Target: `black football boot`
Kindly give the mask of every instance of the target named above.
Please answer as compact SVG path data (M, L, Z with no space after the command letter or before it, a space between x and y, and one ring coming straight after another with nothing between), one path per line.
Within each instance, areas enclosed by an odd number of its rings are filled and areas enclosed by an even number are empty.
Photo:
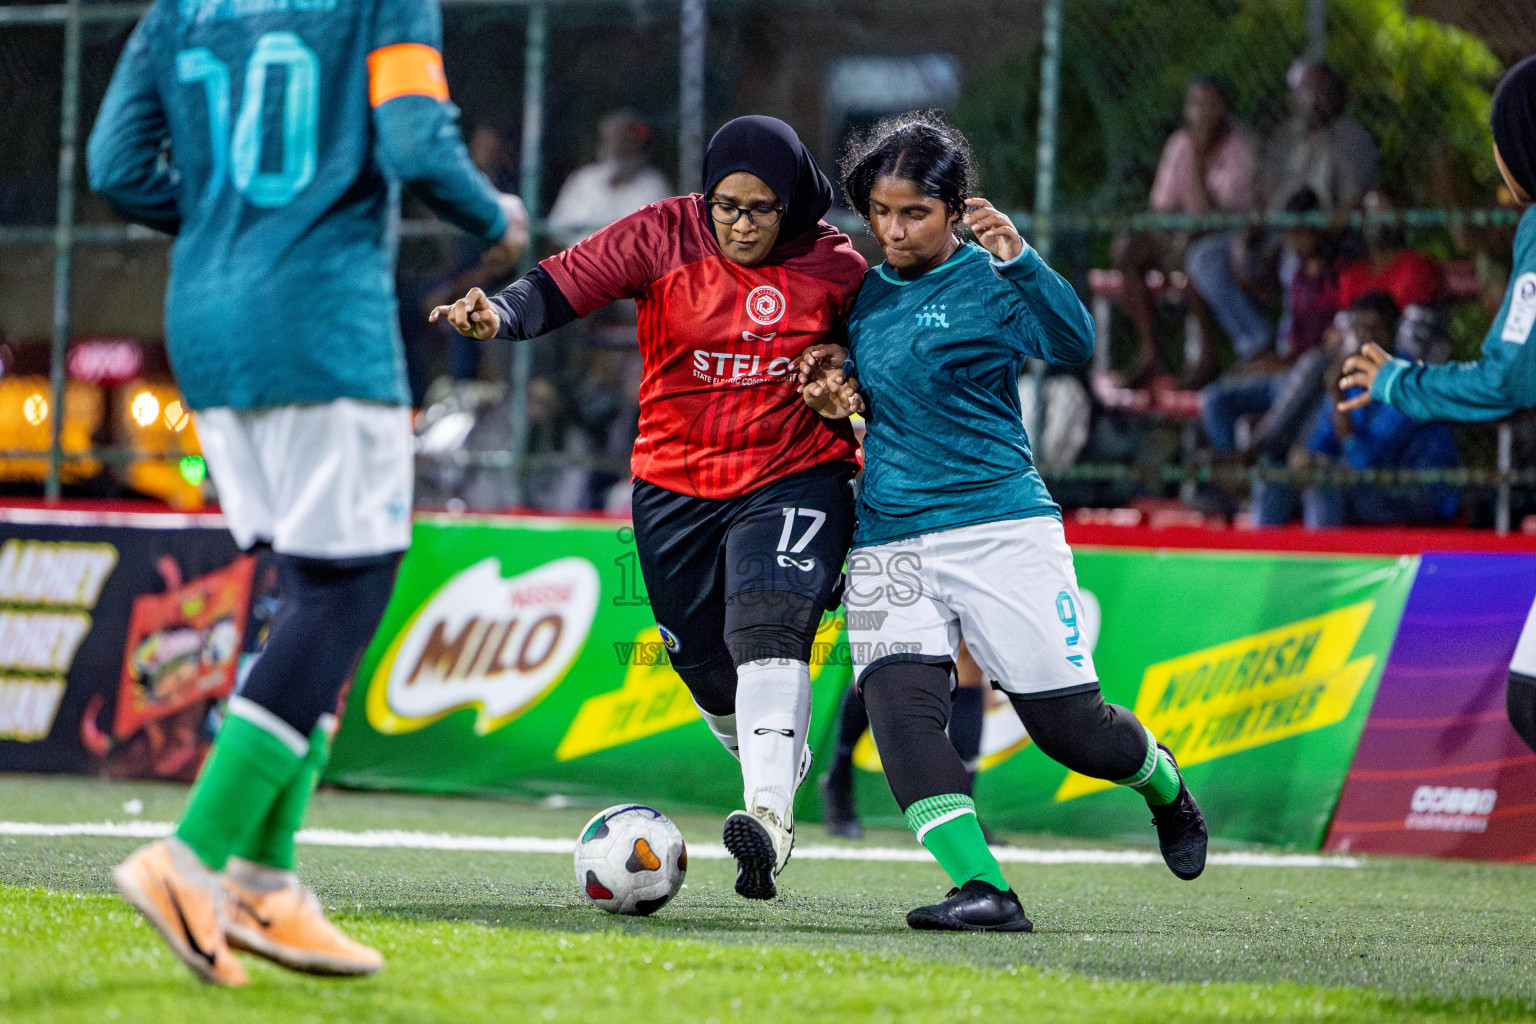
M910 928L921 930L988 931L1031 932L1033 927L1013 890L1001 890L981 879L967 881L962 887L952 889L945 900L939 904L916 908L908 913L906 919Z

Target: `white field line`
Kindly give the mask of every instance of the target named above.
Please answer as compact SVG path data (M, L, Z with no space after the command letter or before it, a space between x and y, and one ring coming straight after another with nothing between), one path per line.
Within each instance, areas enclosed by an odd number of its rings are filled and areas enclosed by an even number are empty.
M394 830L347 831L313 828L299 831L297 841L308 845L361 848L419 849L572 855L574 840L531 837L474 836ZM1161 865L1161 856L1149 850L1045 849L1014 846L993 847L993 852L1000 862L1042 865L1090 864ZM175 827L170 823L148 821L57 824L0 821L0 835L43 837L86 836L150 839L169 835ZM1234 851L1211 853L1208 864L1241 867L1360 868L1363 862L1356 857ZM795 859L930 863L931 855L919 848L908 848L807 845L795 848ZM701 859L729 859L727 851L717 844L690 844L689 856Z

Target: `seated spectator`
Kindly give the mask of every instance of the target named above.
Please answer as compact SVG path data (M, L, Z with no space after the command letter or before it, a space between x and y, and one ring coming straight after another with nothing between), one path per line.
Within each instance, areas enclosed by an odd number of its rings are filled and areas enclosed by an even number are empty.
M547 217L547 224L551 238L557 247L569 246L595 231L647 205L673 195L669 182L648 160L647 152L651 133L649 126L632 111L620 110L605 115L598 126L599 141L596 161L576 169L565 180Z
M1262 465L1282 466L1315 419L1316 406L1327 391L1326 373L1342 348L1358 350L1363 339L1390 349L1393 341L1389 325L1398 321L1400 336L1402 331L1398 308L1389 295L1378 291L1358 297L1348 310L1336 314L1333 323L1324 334L1322 344L1303 353L1284 373L1276 386L1271 406L1254 426L1247 451L1258 456Z
M1322 212L1330 214L1351 210L1379 178L1379 152L1366 130L1346 113L1347 91L1338 72L1325 62L1296 62L1287 74L1291 114L1272 139L1266 151L1264 191L1268 210L1279 212L1300 191L1310 188ZM1262 257L1263 232L1231 233L1207 236L1190 246L1186 267L1193 286L1227 334L1241 360L1253 360L1274 346L1275 333L1265 312L1266 282L1273 266Z
M1333 232L1317 227L1298 226L1287 229L1283 234L1281 270L1284 305L1277 334L1276 355L1290 361L1318 346L1342 305L1338 261L1338 240ZM1322 209L1318 198L1310 188L1303 187L1284 204L1284 212L1294 214L1316 213Z
M1293 227L1284 233L1284 249L1287 255L1286 305L1280 328L1279 355L1266 363L1255 360L1236 374L1208 385L1201 393L1201 418L1213 447L1219 454L1236 451L1235 424L1240 417L1268 412L1285 382L1285 360L1293 361L1318 347L1340 306L1335 238L1331 232L1315 227ZM1319 200L1310 189L1303 189L1285 205L1287 213L1316 212Z
M1363 232L1365 254L1342 265L1339 277L1341 303L1347 308L1361 296L1374 291L1384 292L1391 297L1400 310L1406 310L1411 306L1429 306L1439 301L1444 289L1443 271L1436 260L1407 246L1405 231L1401 225L1367 221ZM1398 206L1384 190L1374 189L1366 193L1362 205L1366 214L1395 212Z
M1330 332L1328 351L1331 357L1323 375L1323 393L1313 405L1314 428L1306 444L1293 452L1288 462L1294 470L1322 469L1337 465L1353 469L1451 469L1462 463L1450 428L1444 424L1418 424L1391 407L1378 403L1344 414L1335 408L1341 398L1339 383L1344 359L1367 343L1388 347L1397 332L1397 308L1388 295L1379 291L1362 296L1350 310L1340 331ZM1349 525L1440 524L1455 516L1459 500L1455 487L1444 486L1311 484L1300 495L1304 523L1313 530ZM1253 504L1255 525L1282 525L1290 519L1295 507L1295 489L1287 483L1255 486Z
M1193 76L1186 85L1182 127L1170 136L1162 152L1150 196L1150 207L1154 212L1199 215L1215 212L1248 212L1257 206L1257 172L1254 148L1248 131L1230 114L1229 89L1225 81L1214 76ZM1123 275L1119 306L1135 327L1138 346L1136 361L1125 382L1131 387L1139 387L1168 370L1156 340L1156 305L1144 282L1149 271L1156 269L1166 272L1182 266L1191 235L1187 231L1159 232L1149 231L1116 238L1113 250L1114 267ZM1184 368L1185 383L1203 383L1214 375L1214 360L1205 329L1199 358Z
M1278 209L1285 199L1304 188L1311 188L1318 198L1323 211L1330 214L1354 209L1381 178L1379 149L1365 128L1347 112L1348 92L1341 75L1327 62L1296 62L1287 73L1291 114L1274 135L1265 155L1266 191L1272 209Z

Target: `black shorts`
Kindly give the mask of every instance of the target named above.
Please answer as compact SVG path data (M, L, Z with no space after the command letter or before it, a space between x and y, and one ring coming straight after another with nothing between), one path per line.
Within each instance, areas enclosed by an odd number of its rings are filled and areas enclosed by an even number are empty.
M842 569L851 544L854 525L852 478L855 468L848 463L833 463L785 477L735 499L708 499L682 495L641 480L634 481L633 518L639 562L653 612L674 667L700 667L728 654L724 638L726 600L750 592L785 591L806 597L825 610L835 608L841 599Z

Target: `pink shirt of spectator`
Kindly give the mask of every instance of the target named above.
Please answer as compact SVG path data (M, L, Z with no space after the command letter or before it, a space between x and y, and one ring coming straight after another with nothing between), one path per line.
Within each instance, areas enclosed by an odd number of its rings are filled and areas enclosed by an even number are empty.
M1257 164L1251 139L1242 127L1234 124L1218 145L1206 169L1205 184L1216 211L1241 212L1254 209L1257 204ZM1195 158L1188 128L1180 128L1168 140L1160 158L1150 198L1151 210L1161 213L1182 213L1195 215L1214 211L1190 185L1191 163Z

